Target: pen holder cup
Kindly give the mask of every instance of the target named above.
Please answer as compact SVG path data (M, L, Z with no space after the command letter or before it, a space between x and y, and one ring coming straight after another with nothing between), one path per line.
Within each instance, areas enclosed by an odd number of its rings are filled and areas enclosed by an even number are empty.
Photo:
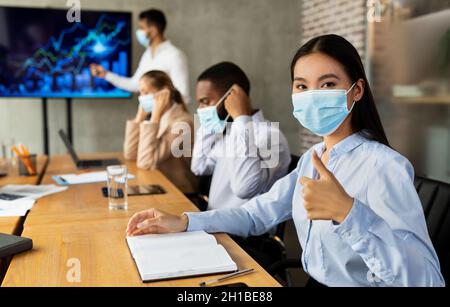
M0 157L0 177L5 176L8 174L8 168L9 164L7 159L3 158Z
M37 168L37 154L33 154L28 156L29 157L18 158L19 166L19 175L22 176L34 176L38 173L36 172Z

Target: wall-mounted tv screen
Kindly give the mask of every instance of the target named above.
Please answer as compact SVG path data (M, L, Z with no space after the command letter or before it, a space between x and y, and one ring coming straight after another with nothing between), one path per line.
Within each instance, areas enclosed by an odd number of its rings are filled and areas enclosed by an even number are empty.
M116 88L103 79L91 77L89 63L99 63L108 70L123 76L128 76L130 72L131 48L131 13L91 11L81 10L80 22L68 22L67 17L67 10L59 9L43 9L8 7L0 7L0 97L85 98L126 98L132 96L129 92Z

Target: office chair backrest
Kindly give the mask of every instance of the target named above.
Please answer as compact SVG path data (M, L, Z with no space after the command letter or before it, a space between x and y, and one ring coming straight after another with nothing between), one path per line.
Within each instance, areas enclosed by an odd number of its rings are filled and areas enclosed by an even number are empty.
M198 187L199 185L198 191L200 195L205 196L209 196L209 193L212 180L212 175L206 175L204 176L198 176Z
M428 229L431 239L439 258L441 266L441 270L448 286L450 282L450 184L445 183L421 177L416 177L415 186L420 197L425 214Z
M300 156L291 155L291 162L289 166L288 173L290 173L294 170L295 170L300 159Z

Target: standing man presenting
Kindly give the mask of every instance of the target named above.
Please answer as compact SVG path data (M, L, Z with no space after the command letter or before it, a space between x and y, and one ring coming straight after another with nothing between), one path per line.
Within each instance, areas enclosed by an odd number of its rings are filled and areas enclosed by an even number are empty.
M166 72L170 77L174 85L181 93L186 103L190 101L188 70L186 57L183 52L166 39L164 34L167 24L166 17L162 11L154 9L150 9L140 13L139 18L139 27L136 32L136 36L139 43L146 48L141 58L138 66L133 76L129 78L124 76L120 76L109 71L100 65L94 64L90 65L92 75L96 77L103 78L115 86L122 89L132 92L139 92L139 81L142 75L151 70L160 70Z

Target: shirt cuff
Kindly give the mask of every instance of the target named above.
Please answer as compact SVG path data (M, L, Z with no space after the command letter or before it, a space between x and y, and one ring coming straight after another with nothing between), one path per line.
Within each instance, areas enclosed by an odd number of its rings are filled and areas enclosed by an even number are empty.
M145 120L141 122L141 125L148 126L154 126L159 127L158 123L154 123L150 121L152 120Z
M109 82L114 79L114 75L115 77L114 73L108 71L108 73L107 71L104 78L106 81L110 81Z
M188 225L187 232L205 230L205 225L204 220L202 217L203 214L198 212L187 212L183 213L188 217Z
M347 216L344 221L340 224L334 224L332 225L334 232L341 236L341 238L345 241L351 246L362 240L367 234L369 229L376 219L376 215L369 207L365 205L361 202L355 198L352 208Z

